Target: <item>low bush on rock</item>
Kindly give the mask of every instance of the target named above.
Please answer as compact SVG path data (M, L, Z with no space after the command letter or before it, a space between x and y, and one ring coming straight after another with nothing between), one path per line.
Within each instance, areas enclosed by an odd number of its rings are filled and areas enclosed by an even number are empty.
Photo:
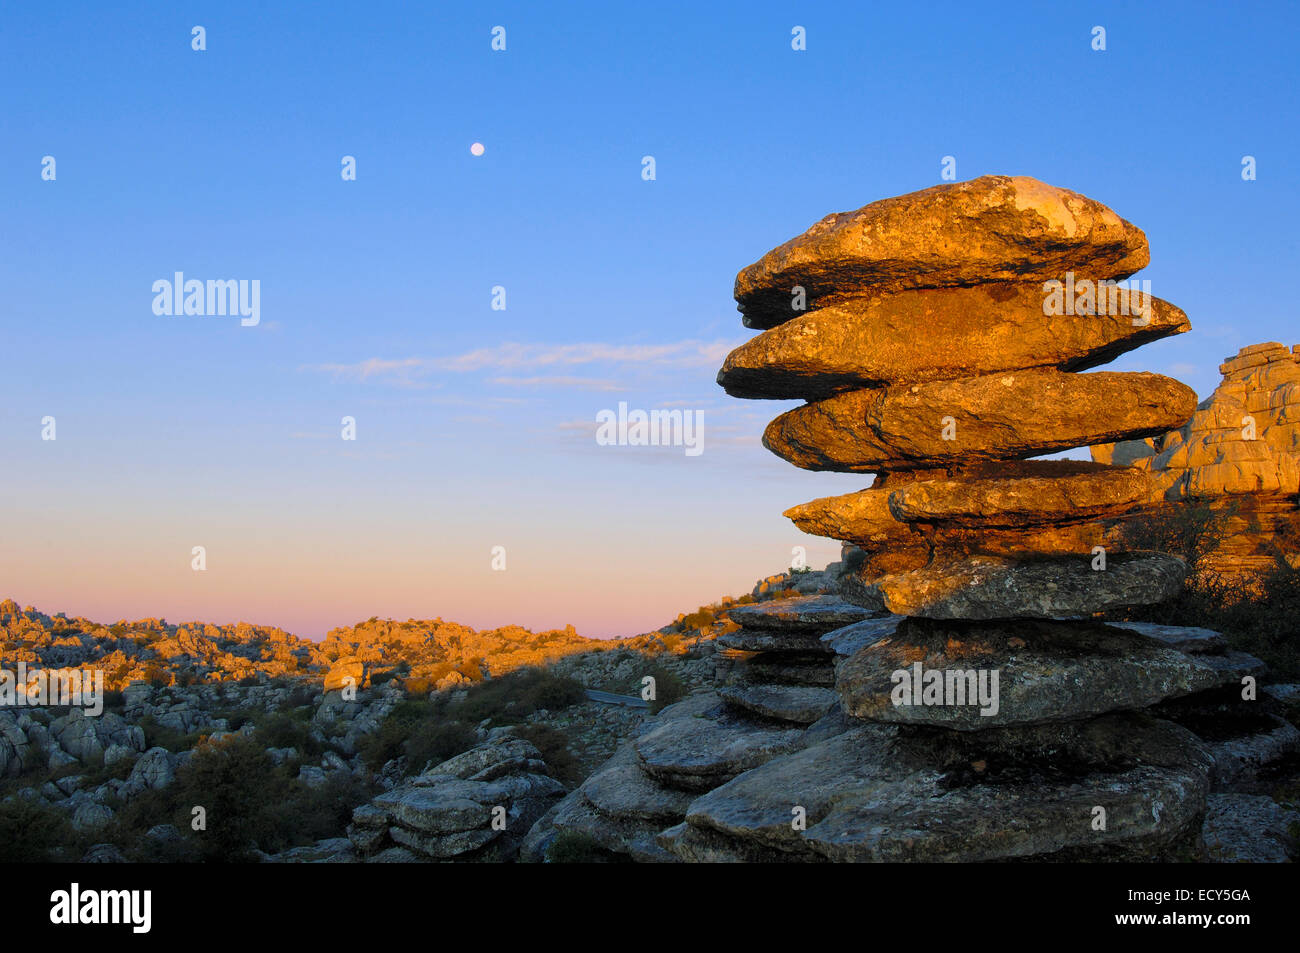
M68 852L76 852L78 837L65 812L46 806L19 799L0 802L0 863L31 863L73 859L66 856Z

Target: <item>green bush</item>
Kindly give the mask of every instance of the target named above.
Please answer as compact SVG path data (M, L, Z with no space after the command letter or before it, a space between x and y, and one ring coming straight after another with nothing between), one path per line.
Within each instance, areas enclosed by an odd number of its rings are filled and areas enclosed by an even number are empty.
M188 830L190 813L194 806L202 806L206 813L206 830L190 833L201 856L207 862L252 861L254 847L267 851L279 849L286 841L286 822L293 815L287 810L294 789L288 778L276 768L262 746L250 739L237 736L200 746L190 760L176 772L175 799L183 815L182 830Z
M1125 542L1130 549L1156 551L1182 558L1192 571L1200 569L1206 558L1226 540L1229 530L1228 522L1241 508L1235 500L1215 507L1205 503L1191 502L1172 504L1125 523L1122 531Z
M398 703L376 731L360 740L359 752L371 770L378 770L385 762L407 755L409 768L417 772L429 761L442 761L473 746L476 737L470 727L446 716L442 707L429 701L408 699Z
M421 772L428 764L437 764L465 751L474 746L478 741L477 736L471 727L460 722L452 720L419 725L413 734L406 739L402 749L408 758L408 767L414 772Z
M253 737L263 748L295 748L305 756L319 756L323 749L321 744L312 736L310 727L307 723L284 712L278 712L264 716L258 722Z
M78 837L66 813L50 807L19 799L0 802L0 863L33 863L80 859L68 855L77 851Z
M162 747L169 751L176 753L186 751L193 747L201 737L201 733L195 732L186 734L159 724L153 715L145 715L138 723L145 736L146 748L157 747Z
M546 852L547 860L553 863L609 863L628 862L629 859L605 850L592 836L576 832L563 831L556 836Z
M651 664L643 674L651 676L655 679L655 698L648 703L651 714L656 714L664 708L686 697L689 693L687 686L672 670L660 664Z
M681 624L683 630L704 629L710 627L715 622L716 618L715 614L706 607L703 607L698 610L684 617Z
M325 784L315 788L296 782L292 785L293 793L280 822L285 846L304 846L322 839L340 836L350 821L353 810L358 806L369 801L375 793L369 786L352 775L340 772L329 775Z
M1204 568L1191 574L1182 592L1166 602L1115 613L1110 617L1178 626L1200 626L1222 632L1232 648L1258 655L1278 677L1300 677L1300 570L1291 565L1287 556L1294 558L1294 540L1283 532L1274 547L1275 565L1270 571L1255 575L1221 575ZM1202 567L1205 555L1214 550L1223 538L1223 525L1236 510L1186 504L1184 513L1176 509L1142 521L1126 531L1126 538L1150 544L1155 549L1181 557L1194 568Z
M106 711L116 711L120 712L125 706L125 697L122 691L109 690L104 692L103 697L103 706Z
M575 787L586 778L581 763L570 749L567 736L563 733L546 725L538 724L528 724L516 730L516 735L530 742L538 749L547 765L551 775L570 787Z
M585 700L585 688L576 680L558 675L547 669L525 667L470 687L463 700L456 703L447 702L451 715L470 724L477 724L485 719L500 724L518 724L539 709L558 711Z

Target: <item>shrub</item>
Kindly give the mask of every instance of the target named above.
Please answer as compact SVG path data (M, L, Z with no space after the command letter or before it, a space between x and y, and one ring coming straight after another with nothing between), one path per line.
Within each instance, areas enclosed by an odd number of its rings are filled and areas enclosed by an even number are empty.
M187 814L195 806L203 806L206 816L206 830L192 833L201 856L207 861L226 862L254 860L253 848L276 849L283 843L285 808L292 792L290 782L274 765L265 751L257 742L240 736L218 742L201 745L187 764L178 769L175 782L176 801Z
M629 859L605 850L592 836L577 832L563 831L557 835L546 852L547 859L553 863L609 863L628 862Z
M417 677L408 677L403 680L403 687L408 697L415 698L426 696L434 689L435 685L429 678Z
M1188 502L1169 505L1126 523L1122 530L1124 539L1130 548L1156 551L1179 557L1194 571L1200 569L1206 557L1224 542L1228 534L1228 521L1238 512L1240 505L1235 501L1217 507L1198 502Z
M145 715L138 723L145 736L146 748L161 747L175 753L186 751L193 747L202 735L198 732L184 734L174 729L160 725L153 715Z
M103 697L103 705L106 710L120 710L124 708L125 704L125 697L122 691L109 690L104 692Z
M375 771L387 762L406 754L412 769L420 771L428 761L442 761L473 746L477 737L470 727L446 716L441 707L428 701L406 700L397 704L377 730L360 741L359 751L367 765Z
M403 753L407 754L409 767L415 772L420 772L430 763L437 764L465 751L474 746L479 740L472 728L461 722L452 720L419 725L413 734L406 739L403 745Z
M486 719L505 724L519 723L541 707L554 712L585 700L585 688L574 679L558 675L547 669L527 668L518 670L471 687L463 700L451 706L452 715L474 725Z
M715 615L707 608L702 607L699 610L684 617L681 624L683 630L699 629L703 629L711 626L715 620Z
M1300 570L1290 564L1286 550L1291 540L1283 533L1275 546L1275 566L1268 572L1255 575L1221 575L1204 569L1191 574L1182 593L1163 603L1115 613L1112 617L1182 626L1202 626L1222 632L1232 648L1260 656L1276 674L1291 678L1300 675L1300 576ZM1180 556L1195 569L1223 538L1222 524L1235 512L1235 508L1218 509L1187 503L1185 512L1162 512L1126 530L1126 538L1147 543L1161 551Z
M538 749L547 765L551 775L570 787L576 786L586 778L580 760L570 750L567 735L546 725L538 724L530 724L521 727L514 732L517 736L530 742Z
M306 756L318 756L322 751L322 746L312 735L309 725L300 720L282 712L277 712L263 718L257 725L253 737L262 748L295 748Z
M649 709L652 714L656 714L664 708L686 697L689 693L686 685L672 670L660 664L652 664L644 674L652 676L655 680L655 698L649 702Z
M299 683L291 690L285 703L285 708L299 708L310 705L313 701L317 693L316 689L309 685Z
M0 863L25 863L50 862L67 858L66 852L77 847L77 836L66 813L50 807L19 799L0 802Z
M280 830L285 846L302 846L326 838L339 836L350 822L353 810L358 806L369 801L374 794L371 788L351 774L339 772L329 775L325 784L314 788L297 782L293 783L293 796L281 815Z

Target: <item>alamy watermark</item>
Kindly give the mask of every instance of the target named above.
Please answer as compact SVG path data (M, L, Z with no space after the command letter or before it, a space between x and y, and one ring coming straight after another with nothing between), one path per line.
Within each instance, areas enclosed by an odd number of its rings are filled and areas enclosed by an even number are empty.
M602 446L683 446L686 456L699 456L703 451L703 410L659 409L648 411L637 409L629 410L626 402L619 402L617 411L605 408L597 413L596 443Z
M102 714L104 706L104 671L97 669L28 669L25 661L18 661L15 671L0 669L0 708L18 706L45 707L81 707L87 715L93 717Z
M1151 323L1151 291L1149 279L1134 279L1124 282L1107 279L1095 280L1087 278L1076 279L1072 271L1066 273L1064 282L1053 279L1043 283L1044 298L1042 311L1045 316L1080 315L1108 315L1131 316L1133 327L1143 327Z
M915 662L910 669L895 670L891 675L891 700L894 706L950 706L979 705L981 716L989 717L997 715L999 708L999 670L923 669L921 662Z
M160 279L153 282L152 289L155 295L152 306L153 314L161 316L211 316L240 315L240 326L251 327L260 323L260 279L186 280L182 272L175 272L172 280Z

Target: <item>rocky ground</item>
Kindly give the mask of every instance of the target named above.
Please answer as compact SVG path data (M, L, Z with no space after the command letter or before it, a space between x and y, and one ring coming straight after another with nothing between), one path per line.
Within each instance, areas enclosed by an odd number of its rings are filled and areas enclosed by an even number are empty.
M246 745L265 759L286 797L328 818L338 817L334 836L286 845L248 839L249 858L286 862L317 859L510 858L530 823L568 789L603 763L664 704L701 690L713 681L715 637L730 630L729 608L818 590L829 578L820 571L769 576L743 597L701 608L646 636L605 642L580 638L572 629L537 634L515 627L478 633L454 623L374 620L334 631L320 644L258 626L169 625L164 619L104 625L0 602L0 669L104 670L106 679L103 714L39 703L0 706L0 830L45 827L49 838L16 838L50 860L199 859L180 798ZM467 792L506 809L507 837L486 839L428 827L444 798L459 804ZM543 692L525 701L510 697L513 674L544 671L542 682L521 675L515 695ZM583 689L624 696L626 704L590 700ZM373 819L384 812L390 822L378 850ZM436 736L445 723L450 737L411 749L408 740ZM655 678L656 698L641 698L647 676ZM452 758L417 759L451 747Z
M899 618L844 604L830 595L858 563L853 557L822 572L783 573L761 581L750 595L685 615L633 649L626 644L563 655L546 665L412 694L396 663L367 659L369 680L355 692L323 688L331 667L320 664L312 674L183 684L133 681L95 718L76 709L24 706L0 709L0 829L11 851L34 851L46 859L97 862L212 859L202 849L226 809L261 816L271 827L234 831L240 859L279 863L474 861L860 859L835 830L850 820L806 803L816 835L843 846L823 851L817 839L774 840L762 813L788 814L783 792L816 780L830 802L846 803L836 787L869 776L906 801L934 779L907 773L890 740L899 728L856 725L840 709L846 691L853 706L873 706L845 666L864 645L897 628ZM1146 627L1166 647L1145 649L1191 699L1164 701L1156 714L1197 737L1210 763L1193 859L1222 862L1294 860L1300 824L1300 688L1284 682L1267 686L1259 713L1247 717L1214 687L1247 663L1208 630ZM1073 700L1077 707L1099 710L1146 701L1127 697L1141 682L1119 678ZM241 771L284 803L282 814L239 783ZM997 797L975 783L969 816L989 816L980 797ZM192 830L190 812L198 804L210 811L208 832ZM593 701L585 689L626 697L628 705ZM1052 678L1028 657L1017 662L1033 678ZM649 675L661 695L648 702L639 697ZM1130 747L1135 733L1117 722L1113 734ZM1195 669L1180 670L1173 658L1200 658ZM457 729L444 745L437 736L449 724Z

